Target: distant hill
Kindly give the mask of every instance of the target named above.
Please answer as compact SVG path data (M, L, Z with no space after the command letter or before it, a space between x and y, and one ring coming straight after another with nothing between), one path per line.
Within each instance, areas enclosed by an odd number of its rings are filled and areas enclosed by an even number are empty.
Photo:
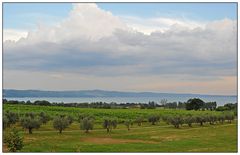
M169 93L165 93L145 92L128 92L114 91L94 90L89 90L69 91L52 91L32 90L20 90L8 89L4 89L3 92L3 97L156 97L179 96L183 97L185 96L190 97L194 97L199 96L197 97L206 96L225 96L223 95L210 95L192 94L183 94ZM232 96L235 97L237 96Z

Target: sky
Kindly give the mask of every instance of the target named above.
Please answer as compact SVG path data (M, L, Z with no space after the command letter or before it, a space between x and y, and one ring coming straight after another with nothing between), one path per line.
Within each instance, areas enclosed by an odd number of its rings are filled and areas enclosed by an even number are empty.
M236 3L3 3L3 89L29 89L52 90L88 90L95 89L139 92L143 91L177 93L190 93L224 95L237 95L237 7Z

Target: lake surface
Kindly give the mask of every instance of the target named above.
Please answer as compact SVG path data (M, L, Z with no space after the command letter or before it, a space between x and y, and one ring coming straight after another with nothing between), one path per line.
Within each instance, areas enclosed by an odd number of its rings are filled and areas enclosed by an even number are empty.
M167 102L176 102L180 101L182 102L186 102L188 99L193 98L193 96L189 97L185 96L181 96L177 97L176 96L172 97L171 96L168 96L164 97L90 97L78 97L74 98L68 97L60 98L62 97L31 97L15 98L9 97L5 99L9 100L28 101L29 99L32 103L33 102L37 100L46 100L50 102L54 102L61 103L59 102L70 103L78 103L89 102L87 103L94 102L104 102L111 103L109 102L124 103L147 103L150 101L154 101L158 103L163 99L167 99ZM237 101L237 96L194 96L194 97L199 98L206 102L212 102L216 101L218 106L223 105L227 103L236 103Z

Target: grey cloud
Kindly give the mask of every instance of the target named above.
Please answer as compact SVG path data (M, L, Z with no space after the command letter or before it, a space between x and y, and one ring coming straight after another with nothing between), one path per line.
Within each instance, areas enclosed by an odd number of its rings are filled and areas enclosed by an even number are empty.
M209 23L204 27L191 28L176 24L173 25L163 32L154 31L150 35L146 35L139 31L135 31L128 27L119 19L111 14L99 9L95 5L90 7L90 15L86 12L80 13L82 7L77 5L68 18L57 27L43 27L35 32L29 32L28 37L17 42L12 42L6 41L3 45L3 61L4 69L19 70L46 71L79 72L86 75L103 76L116 76L123 75L136 76L149 74L150 75L179 75L183 74L191 76L200 77L207 76L211 77L228 76L236 75L237 62L236 58L237 54L237 34L236 21L227 19L216 21ZM90 18L92 22L88 23L87 18L82 18L85 15Z

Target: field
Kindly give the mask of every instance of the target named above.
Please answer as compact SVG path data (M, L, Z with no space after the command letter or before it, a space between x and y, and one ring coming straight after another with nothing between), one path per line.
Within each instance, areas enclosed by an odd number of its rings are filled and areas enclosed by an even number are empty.
M21 132L24 138L24 148L19 152L237 152L237 120L231 123L225 122L222 124L217 123L213 125L206 123L202 126L195 124L191 127L184 125L178 129L161 121L155 125L152 125L145 121L142 126L133 125L129 131L124 124L118 124L117 128L113 129L111 133L107 133L105 128L104 130L102 126L102 119L105 117L115 117L119 119L133 119L140 115L143 116L147 116L153 114L158 114L162 115L167 114L184 114L188 113L195 114L219 113L221 112L209 111L192 111L180 110L158 109L94 109L86 108L60 107L37 106L25 105L4 105L4 111L7 110L21 113L30 112L34 112L38 113L42 111L52 116L59 114L66 114L75 116L79 113L85 113L94 115L96 119L93 130L88 133L86 133L79 128L79 123L75 121L61 134L52 128L52 120L38 129L33 129L33 134L28 134L28 132L20 127L19 122L15 125ZM8 132L9 128L7 128L4 133ZM4 151L7 151L4 144Z

